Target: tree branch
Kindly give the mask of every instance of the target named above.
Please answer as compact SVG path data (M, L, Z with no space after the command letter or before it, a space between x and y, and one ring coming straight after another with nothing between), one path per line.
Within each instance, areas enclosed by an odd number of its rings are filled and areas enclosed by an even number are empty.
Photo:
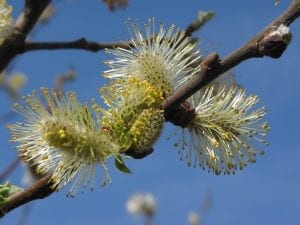
M10 197L6 200L6 204L1 207L0 206L1 215L4 215L14 209L31 201L38 199L42 199L48 196L54 192L51 188L51 184L49 182L51 175L47 175L39 180L34 184L25 190L18 193Z
M166 118L170 119L172 113L174 113L174 109L180 105L180 104L194 93L225 72L236 66L247 59L268 56L273 58L277 58L281 56L287 46L284 40L274 40L275 36L269 36L270 33L278 28L282 24L288 26L300 16L300 0L294 0L285 12L284 12L249 41L239 48L223 58L222 60L218 60L219 57L217 53L210 54L202 63L202 69L196 77L184 85L171 96L164 101L161 107L162 109L166 110ZM285 43L285 47L281 45ZM276 47L281 46L281 49Z
M26 42L24 43L24 47L19 49L19 53L38 50L50 50L71 49L77 49L86 50L94 52L108 48L112 48L119 47L126 49L131 48L129 47L131 46L126 43L121 42L111 43L103 43L88 41L84 38L81 38L73 41L63 42Z
M170 95L160 107L166 111L166 119L170 119L173 112L176 107L195 92L206 85L221 74L250 58L268 56L275 58L279 58L286 48L272 48L275 47L282 44L281 40L275 41L268 36L273 30L277 28L280 24L289 25L300 16L300 0L294 0L286 11L276 19L261 32L240 48L231 53L222 60L219 60L218 53L213 53L206 58L201 64L202 68L197 77L190 81L171 96ZM37 183L25 190L9 198L6 205L0 207L1 211L8 212L30 201L46 197L50 195L53 191L50 187L49 180L52 176L50 175L41 179ZM274 46L270 49L275 51L266 52L265 49L270 46ZM275 55L271 54L275 52Z
M119 47L124 49L128 49L134 47L129 43L122 42L108 43L102 43L98 42L88 41L84 38L81 38L73 41L59 42L25 42L23 47L19 47L18 53L22 53L30 51L41 50L50 50L73 49L78 49L90 51L95 52L108 48L110 49ZM186 36L191 36L194 32L198 30L206 24L215 14L211 12L202 12L195 20L186 27L185 31Z
M12 33L5 39L0 47L0 72L3 71L10 62L18 53L18 49L20 49L20 46L24 46L24 43L26 38L38 20L40 16L44 10L51 1L52 0L26 0L25 5L22 12L18 18L14 26Z

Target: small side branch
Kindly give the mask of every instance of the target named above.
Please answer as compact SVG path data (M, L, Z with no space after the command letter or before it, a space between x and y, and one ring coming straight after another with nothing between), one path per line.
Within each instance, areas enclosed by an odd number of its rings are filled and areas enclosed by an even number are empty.
M126 43L119 42L113 43L103 43L88 41L84 38L81 38L73 41L63 42L25 42L24 47L25 48L20 49L19 52L20 53L31 51L42 50L51 50L72 49L77 49L90 51L94 52L98 52L99 50L103 50L107 48L111 49L113 48L120 47L126 49L131 48L129 47L131 46Z
M73 41L57 42L25 42L23 47L18 48L18 53L22 53L30 51L43 50L60 50L73 49L85 50L94 52L98 52L100 50L117 48L119 47L124 49L128 49L132 47L130 43L121 42L109 43L103 43L99 42L89 41L84 38L81 38ZM198 30L208 21L215 15L211 12L202 12L200 19L198 18L190 24L189 24L185 30L186 32L186 36L191 36L193 32Z
M19 165L20 161L19 157L16 157L7 167L0 175L0 183L4 182L4 181L15 169L15 168Z

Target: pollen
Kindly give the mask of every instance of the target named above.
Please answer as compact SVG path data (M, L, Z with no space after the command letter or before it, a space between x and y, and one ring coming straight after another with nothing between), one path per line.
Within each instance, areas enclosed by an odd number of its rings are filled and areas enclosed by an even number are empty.
M270 129L267 123L262 121L266 114L266 110L264 107L259 109L252 109L259 100L257 96L251 95L247 96L245 90L234 86L230 87L223 85L215 86L209 85L189 99L190 104L195 108L196 116L186 129L182 130L181 139L177 145L181 147L180 152L181 158L187 161L188 165L199 166L213 172L218 175L222 173L227 174L234 174L237 168L241 169L245 168L248 164L256 162L255 155L263 153L258 148L259 144L267 146L268 144L265 138Z
M188 37L185 35L185 31L177 28L173 25L166 29L163 24L160 24L159 29L155 31L155 19L152 17L144 27L145 32L142 32L137 22L129 20L127 24L129 30L132 35L129 43L125 42L129 48L127 49L121 48L107 49L106 52L113 55L115 58L104 62L111 68L104 72L104 76L110 79L127 79L133 77L137 77L148 82L164 93L165 96L170 95L184 83L198 74L200 70L200 56L195 44L191 44Z
M132 147L137 151L141 151L148 150L153 145L160 135L164 122L164 115L162 110L154 109L145 109L138 117L134 122L131 128L130 127L130 132L133 138L133 142Z
M69 92L65 95L61 93L57 93L41 87L41 91L43 99L40 98L37 91L23 98L26 105L16 104L13 109L25 117L25 122L12 124L8 126L12 136L11 141L18 143L17 148L21 157L27 162L35 166L40 173L44 174L53 173L52 177L53 189L58 190L60 189L72 180L75 180L69 194L73 195L79 186L85 186L89 181L93 179L96 165L100 165L103 169L104 173L103 183L110 181L105 164L108 157L118 155L120 151L120 146L114 142L113 138L108 132L104 132L96 118L99 117L98 112L93 113L86 104L79 103L74 92Z

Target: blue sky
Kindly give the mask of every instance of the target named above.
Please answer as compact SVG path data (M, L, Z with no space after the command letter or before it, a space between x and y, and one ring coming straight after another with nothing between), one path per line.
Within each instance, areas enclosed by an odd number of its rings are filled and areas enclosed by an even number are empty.
M136 192L151 192L157 197L159 207L154 224L187 224L186 219L188 212L198 210L207 193L212 193L213 205L204 216L204 225L280 225L284 224L299 225L300 197L300 178L298 164L300 160L299 127L300 92L299 63L300 30L298 21L291 26L294 38L288 49L280 59L251 59L234 69L238 82L247 89L248 93L259 95L261 99L260 106L266 105L268 109L267 119L272 129L268 137L270 146L266 148L266 155L257 157L257 163L252 165L232 176L215 176L199 169L188 168L185 163L180 161L176 149L165 139L174 127L167 124L164 133L155 146L155 152L144 160L129 160L128 165L133 172L132 176L114 171L113 165L109 166L113 183L103 188L96 188L93 193L86 189L84 194L78 193L73 199L65 198L66 188L44 200L34 202L29 224L57 225L55 224L74 225L89 224L132 225L138 222L126 213L125 202L130 195ZM183 29L197 14L198 10L214 10L217 16L195 35L201 39L200 49L204 52L217 51L223 57L249 39L285 9L290 1L283 1L275 8L273 0L261 1L257 0L247 1L230 0L224 1L211 0L167 1L129 1L129 7L124 11L109 12L104 4L97 0L82 1L76 0L68 0L56 2L56 14L49 24L35 32L33 39L37 41L73 40L82 37L96 41L116 41L129 38L125 22L127 18L138 19L142 25L148 18L153 17L167 25L174 24ZM53 87L55 77L73 67L77 72L76 81L65 86L65 90L75 90L80 100L88 100L93 97L101 101L96 90L105 82L100 75L106 68L102 61L111 57L103 52L96 53L74 50L33 52L22 55L15 60L12 67L14 71L23 71L28 77L28 83L22 90L22 94L27 94L42 86ZM1 143L1 170L17 155L12 146L8 143L9 135L5 127L6 122L13 122L16 118L0 123ZM8 111L12 102L2 90L0 96L0 115ZM16 224L20 212L19 208L0 221L0 225ZM24 169L20 167L11 175L11 181L19 183ZM20 12L23 0L11 0L15 17Z

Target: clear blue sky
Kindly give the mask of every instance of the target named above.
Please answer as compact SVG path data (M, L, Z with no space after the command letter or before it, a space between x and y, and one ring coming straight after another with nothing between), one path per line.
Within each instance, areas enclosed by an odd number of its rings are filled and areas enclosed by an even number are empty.
M268 137L270 146L266 148L266 155L257 157L257 163L252 165L232 176L215 176L199 169L188 168L179 158L176 150L166 138L172 127L167 125L163 135L155 146L155 152L144 160L130 160L128 165L134 173L129 175L116 172L112 165L109 166L113 183L103 188L97 188L92 193L87 189L84 194L78 193L73 199L65 198L66 188L43 201L35 201L28 225L54 225L58 224L71 225L97 225L101 224L112 225L132 225L138 223L125 211L125 202L130 195L138 191L153 193L158 200L159 209L154 222L158 225L187 225L186 218L189 211L198 211L207 193L211 193L213 197L213 206L204 216L204 225L299 225L300 199L300 177L299 173L300 151L300 120L299 115L300 105L299 72L300 20L291 26L294 39L281 59L252 59L234 69L238 82L252 94L258 94L261 98L260 106L266 105L268 109L268 120L272 129ZM207 1L201 0L129 1L129 7L124 11L109 12L104 4L97 0L82 1L76 0L68 0L56 2L56 15L47 26L41 28L34 34L34 40L43 41L71 40L83 37L96 41L118 41L129 37L124 21L128 18L138 19L142 25L150 17L154 17L168 25L174 24L183 28L197 15L198 10L214 10L217 16L202 30L194 34L201 38L201 47L204 52L217 51L223 56L238 47L261 29L284 10L290 1L283 1L275 8L273 0L255 0L249 1L229 0L223 1L213 0ZM105 82L100 75L106 68L102 61L109 57L104 52L94 53L75 50L71 51L33 52L20 56L14 61L13 70L25 72L29 79L28 83L22 90L22 94L28 94L42 86L53 87L55 77L72 67L77 71L76 81L67 85L66 90L75 90L81 100L88 100L94 97L99 100L96 89ZM0 169L4 168L17 154L8 142L9 135L2 120L0 126L1 140L1 160ZM21 210L16 210L0 220L0 224L15 225ZM9 110L11 102L5 93L0 91L0 115ZM11 181L19 184L24 168L19 167L12 175ZM15 17L20 12L23 0L11 0Z

